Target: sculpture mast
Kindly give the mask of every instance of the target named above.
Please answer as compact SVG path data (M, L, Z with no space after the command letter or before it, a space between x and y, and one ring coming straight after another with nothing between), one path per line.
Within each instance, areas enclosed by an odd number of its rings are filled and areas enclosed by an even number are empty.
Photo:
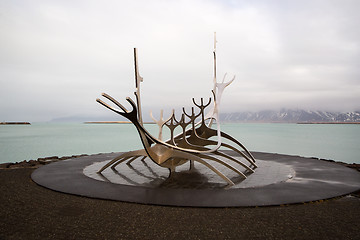
M214 32L214 48L213 52L214 60L214 80L213 78L214 85L213 90L215 93L216 89L216 42L217 44L216 36L216 32Z
M140 124L143 125L142 115L141 106L140 89L140 83L143 82L143 78L140 76L139 71L137 59L137 50L138 49L134 48L134 56L135 74L135 84L136 90L134 93L136 97L136 101L138 110L138 119Z
M216 94L216 87L217 79L216 81L217 74L216 69L217 71L216 66L216 42L217 44L216 36L216 32L214 32L214 48L213 52L214 64L214 76L213 81L214 85L213 86L214 98ZM214 118L210 119L210 121L208 125L208 127L211 127L213 123L214 119L212 119ZM215 105L216 103L216 99L214 99L214 103ZM215 107L215 106L214 104L214 109Z

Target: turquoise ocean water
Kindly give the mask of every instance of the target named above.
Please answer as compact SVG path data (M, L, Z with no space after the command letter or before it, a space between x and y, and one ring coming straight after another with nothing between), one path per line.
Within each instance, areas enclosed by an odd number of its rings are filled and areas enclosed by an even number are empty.
M89 154L135 150L142 147L135 128L130 124L94 124L72 123L35 123L31 125L0 125L0 163L9 162L16 162L50 156L65 156L81 154ZM256 151L313 157L336 160L351 163L360 163L360 125L344 124L289 124L265 123L261 124L255 123L229 123L221 125L222 130L239 140L251 151ZM153 124L144 125L157 138L157 126Z

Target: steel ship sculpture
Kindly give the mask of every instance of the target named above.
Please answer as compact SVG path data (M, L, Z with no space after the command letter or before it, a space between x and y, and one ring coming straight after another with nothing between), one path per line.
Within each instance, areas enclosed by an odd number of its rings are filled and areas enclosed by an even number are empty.
M211 163L215 162L235 172L240 176L245 179L247 175L253 173L257 167L255 158L252 155L240 142L225 132L221 131L219 115L220 103L222 95L226 87L230 85L234 80L235 76L229 81L225 83L226 73L221 82L217 82L216 69L216 36L215 34L213 55L214 61L214 72L212 96L206 103L202 97L198 102L193 97L192 101L194 105L188 113L183 107L180 119L176 118L174 109L168 119L163 119L163 110L161 110L160 119L155 119L150 111L150 115L159 128L159 132L158 137L151 135L144 126L142 116L141 105L140 84L143 80L139 72L137 51L134 47L135 83L135 93L136 103L129 97L126 98L132 109L127 109L110 95L103 93L102 96L112 102L112 106L100 99L96 99L97 102L116 113L128 119L136 128L142 143L143 149L132 151L122 153L104 165L98 172L100 174L106 169L110 167L114 169L120 164L124 162L128 164L135 160L140 159L143 161L148 158L161 167L168 168L170 172L170 177L177 167L186 163L190 163L190 170L194 168L194 163L196 162L205 166L214 172L231 186L235 184ZM170 133L170 139L164 140L162 138L164 128L167 128ZM180 129L180 134L175 134L175 129ZM221 140L226 139L226 143ZM216 124L216 128L212 127ZM233 153L229 154L229 150Z

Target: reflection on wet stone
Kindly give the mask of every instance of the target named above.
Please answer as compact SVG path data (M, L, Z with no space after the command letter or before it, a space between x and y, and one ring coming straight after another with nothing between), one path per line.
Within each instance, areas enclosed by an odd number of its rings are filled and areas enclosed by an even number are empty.
M108 168L100 174L96 173L98 169L109 161L97 162L84 168L84 174L88 177L101 181L107 181L116 184L135 186L141 186L151 188L186 189L227 189L228 185L216 174L201 164L195 164L194 168L190 170L189 164L184 164L180 166L170 175L168 170L158 166L149 159L131 161L131 164L120 163L115 169ZM251 188L265 186L271 184L287 181L295 176L295 172L290 166L281 163L258 160L257 162L260 167L255 173L245 172L247 178L245 179L229 169L220 165L216 165L217 168L227 174L231 180L236 184L230 188Z
M169 178L164 181L159 187L165 188L180 189L178 188L187 189L194 189L215 188L221 188L226 187L227 184L223 183L209 182L209 181L208 177L202 174L198 171L196 169L192 169L192 170L177 172L171 174Z

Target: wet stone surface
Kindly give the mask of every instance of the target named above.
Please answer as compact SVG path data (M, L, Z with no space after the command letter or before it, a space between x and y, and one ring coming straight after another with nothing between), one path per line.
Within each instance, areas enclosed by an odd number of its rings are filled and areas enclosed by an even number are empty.
M36 169L32 174L33 181L40 185L60 192L74 194L87 197L148 204L173 206L210 207L268 206L289 204L310 202L342 196L358 191L360 187L360 174L356 171L338 164L317 159L279 154L265 153L254 153L258 167L255 172L251 174L244 172L247 176L245 180L237 173L217 163L212 165L234 182L236 186L229 186L223 179L206 167L196 162L193 170L189 171L190 164L186 163L176 169L176 172L169 177L169 171L146 159L142 162L139 158L129 165L124 162L116 166L114 170L106 169L101 176L97 172L106 162L117 157L121 153L110 153L86 156L55 162Z
M131 164L122 163L117 165L115 169L109 167L100 174L96 172L103 166L111 160L108 160L100 162L96 162L84 168L83 174L89 177L101 181L110 182L115 184L119 184L137 186L144 186L154 188L168 188L177 189L184 188L189 189L226 188L228 184L218 175L202 164L196 163L194 169L190 169L190 164L189 162L177 167L175 172L170 175L170 171L157 165L149 159L131 161ZM217 163L213 163L213 165L236 184L230 188L248 188L259 187L286 181L295 177L295 171L288 165L280 163L259 160L255 161L258 166L253 174L240 166L236 166L240 170L248 177L246 179L235 172ZM238 160L245 161L239 157Z

